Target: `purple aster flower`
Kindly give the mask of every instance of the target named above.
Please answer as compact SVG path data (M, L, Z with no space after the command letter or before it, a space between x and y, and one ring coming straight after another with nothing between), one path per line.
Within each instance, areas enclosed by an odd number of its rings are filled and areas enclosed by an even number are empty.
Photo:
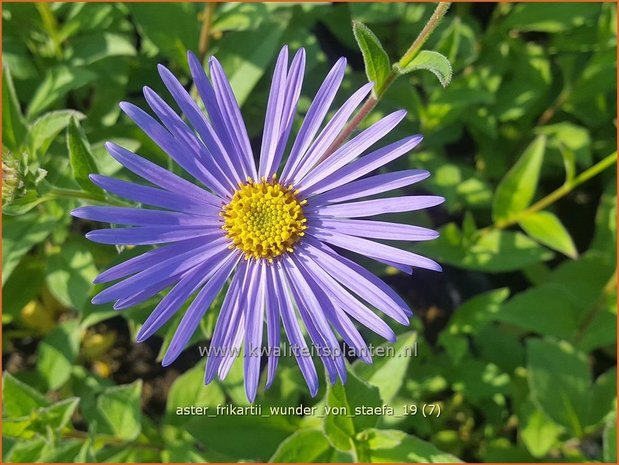
M163 366L169 365L179 356L217 295L229 283L210 343L212 348L206 364L205 383L226 376L237 354L243 349L246 394L250 401L254 401L259 381L261 348L280 347L280 320L312 396L318 391L318 378L301 325L324 363L331 383L346 379L346 368L335 333L371 363L364 340L355 325L354 320L390 341L396 340L392 329L374 312L374 308L404 325L412 314L404 300L381 279L335 250L347 250L410 273L414 266L438 271L441 267L432 260L378 241L387 240L419 241L437 238L437 232L421 227L362 218L388 213L413 211L440 204L444 199L436 196L405 196L360 200L421 181L430 174L422 170L406 170L363 177L416 147L423 137L414 135L364 154L406 117L404 110L391 113L324 157L332 143L372 88L372 83L359 88L335 113L327 123L322 125L344 76L346 61L343 57L331 69L314 98L284 163L284 157L303 81L305 51L299 50L288 67L288 51L285 46L278 56L270 91L258 164L255 159L240 110L221 65L214 57L209 60L210 81L197 57L189 53L189 67L208 116L202 112L179 81L163 65L158 68L162 79L188 123L150 88L144 87L144 95L157 120L131 103L121 103L121 109L193 179L189 181L111 142L106 145L112 157L151 185L140 184L94 174L91 181L108 192L142 204L135 208L95 206L79 207L71 213L79 218L128 226L89 232L86 238L102 244L159 246L105 271L96 278L95 283L118 281L92 298L95 305L113 301L116 309L128 308L170 288L140 328L137 339L141 342L155 333L193 296L164 357ZM267 387L273 382L278 360L278 350L268 351Z

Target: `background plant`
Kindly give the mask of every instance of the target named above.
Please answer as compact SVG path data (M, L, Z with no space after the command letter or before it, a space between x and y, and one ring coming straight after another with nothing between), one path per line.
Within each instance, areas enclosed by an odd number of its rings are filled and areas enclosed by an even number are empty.
M616 8L614 4L456 4L424 43L407 54L436 8L430 4L206 4L201 3L3 4L3 459L15 462L50 461L384 461L616 461ZM396 415L343 416L177 416L176 406L246 405L238 369L225 382L202 388L203 362L194 344L175 365L163 370L157 362L172 334L166 326L154 342L135 345L133 336L154 302L121 313L88 302L96 291L91 282L97 272L138 252L132 248L113 250L82 240L83 232L94 225L72 220L67 212L81 202L111 201L85 179L91 171L118 175L120 168L104 151L103 142L109 139L167 166L167 157L119 113L117 102L126 99L142 106L141 85L164 91L154 69L162 61L191 86L184 52L216 53L229 74L255 144L259 141L270 75L277 50L284 43L308 49L308 71L300 107L305 111L318 83L336 56L350 58L341 98L370 78L379 84L361 128L396 108L408 109L408 120L393 133L394 139L419 131L426 136L422 147L390 168L425 168L434 174L419 188L448 198L442 209L414 216L415 222L441 228L441 239L414 248L445 264L443 275L418 271L411 277L376 268L416 310L412 331L398 326L397 352L417 342L418 357L377 358L370 368L352 361L349 383L323 390L312 400L292 360L283 359L277 383L257 399L264 408L280 406L393 406ZM210 338L215 307L192 342L197 344ZM441 415L422 416L422 404L440 406Z

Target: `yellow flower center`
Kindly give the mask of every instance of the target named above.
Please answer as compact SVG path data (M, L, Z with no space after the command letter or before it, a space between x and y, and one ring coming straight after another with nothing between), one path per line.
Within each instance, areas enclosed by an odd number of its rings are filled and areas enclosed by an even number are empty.
M296 197L297 192L292 186L284 186L275 180L274 176L271 182L263 177L261 182L254 182L249 178L247 184L240 184L238 189L229 203L223 207L222 214L225 223L222 227L233 242L232 247L238 248L245 254L245 258L266 259L270 262L276 257L286 252L292 252L294 244L303 236L306 228L306 219L303 212L303 206L307 201L299 201Z

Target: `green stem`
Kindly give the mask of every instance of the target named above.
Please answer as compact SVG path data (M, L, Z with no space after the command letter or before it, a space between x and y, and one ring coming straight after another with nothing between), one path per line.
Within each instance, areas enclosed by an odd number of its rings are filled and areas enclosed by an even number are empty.
M437 6L429 20L424 27L419 35L412 44L399 61L398 65L402 68L406 67L415 57L431 34L436 28L444 16L451 5L451 2L440 2Z
M39 3L35 3L37 9L41 17L43 25L52 42L54 53L58 59L62 60L63 54L60 37L58 30L58 25L55 16L48 3L37 2Z
M594 165L543 198L526 209L505 220L496 223L493 227L499 229L503 229L517 223L525 217L531 214L544 209L569 193L577 187L616 163L617 159L617 154L616 150L613 154L609 155Z
M335 140L320 158L319 163L326 159L338 149L376 106L391 85L401 74L392 68L388 76L379 88L375 89L361 107L350 122L344 128ZM441 2L437 6L431 17L418 36L413 43L399 61L398 66L402 67L407 65L415 56L434 30L451 5L449 2Z
M214 2L208 2L205 6L202 15L202 25L200 33L198 49L199 57L201 64L208 53L209 44L210 40L211 31L210 31L215 11L217 4Z

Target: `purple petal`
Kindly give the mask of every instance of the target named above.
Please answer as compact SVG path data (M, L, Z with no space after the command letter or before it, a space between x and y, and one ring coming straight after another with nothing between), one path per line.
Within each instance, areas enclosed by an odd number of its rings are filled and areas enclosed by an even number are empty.
M338 149L325 160L316 167L302 180L298 184L299 190L305 190L336 171L350 162L359 156L367 149L390 132L406 115L406 110L398 110L383 118L362 132Z
M214 256L206 263L197 266L193 269L184 273L183 277L178 283L158 304L146 320L138 332L136 340L141 343L148 338L162 327L204 283L214 275L221 267L229 257L230 253L225 251Z
M378 221L364 220L340 219L319 219L321 220L311 220L310 225L318 229L326 231L333 231L348 235L355 236L378 239L413 241L420 241L431 240L436 238L440 235L434 230L422 227L405 224Z
M213 158L212 154L190 128L185 123L160 96L148 87L144 87L143 91L145 99L153 111L165 126L176 141L192 155L193 168L201 175L196 179L200 179L205 185L214 190L222 197L230 196L236 187L232 175L223 171L220 166Z
M243 312L241 303L246 301L245 293L247 292L247 286L244 286L247 273L247 262L243 261L239 265L236 272L233 277L228 291L224 299L220 313L218 317L210 344L208 357L205 370L205 384L209 384L214 378L220 365L226 350L234 336L232 335L233 328L240 327L240 316Z
M217 100L228 135L242 159L247 171L254 179L258 179L254 160L246 128L237 102L225 73L219 62L213 56L209 60L210 69L215 93Z
M305 62L305 50L301 48L297 52L294 57L287 77L284 104L282 114L279 140L270 171L274 173L278 170L280 164L291 132L297 107L298 100L300 96L304 76Z
M199 239L190 240L172 244L153 249L138 256L132 258L112 267L98 275L93 281L95 284L113 281L144 270L160 262L201 246L206 245L205 238L197 238Z
M316 229L311 233L313 237L336 246L341 247L368 257L381 259L412 266L438 271L442 270L439 264L430 259L411 252L377 242L332 231L325 231Z
M71 211L71 215L78 218L114 224L121 224L137 226L149 226L153 225L168 226L205 226L216 227L220 226L220 217L215 215L211 216L206 216L190 215L183 213L135 208L95 206L86 206L77 208Z
M223 234L220 228L215 227L195 226L176 227L172 226L146 226L142 227L101 229L88 232L85 237L90 240L97 243L115 245L146 245L182 241L205 236L211 239L222 237Z
M200 321L221 289L240 258L240 255L230 254L228 258L220 267L209 281L203 287L185 313L173 337L169 347L162 361L162 366L168 366L178 357L194 333Z
M262 345L264 312L266 293L266 274L264 260L254 264L258 271L251 284L248 300L247 324L245 336L244 370L245 378L245 389L248 400L253 403L255 399L258 388L260 373L261 349Z
M392 342L396 340L395 332L379 317L365 305L358 300L345 289L321 267L312 259L306 254L299 254L300 260L325 291L332 299L340 307L360 323L377 334Z
M380 174L352 182L312 197L310 200L312 205L317 206L325 205L331 203L338 203L385 192L407 186L427 178L431 174L424 170L404 170L400 171Z
M272 80L266 112L264 126L260 157L259 169L258 174L260 178L269 176L272 172L273 161L280 138L281 122L286 91L287 66L288 58L288 50L285 45L281 50L277 60Z
M295 184L299 182L324 154L340 133L356 108L360 105L363 100L372 89L374 84L368 83L355 92L342 106L335 114L314 142L294 175L292 183Z
M297 362L313 398L317 393L319 388L317 373L311 357L309 354L309 349L301 331L287 287L287 279L281 264L278 262L273 266L267 268L272 274L272 278L275 285L275 293L281 313L283 326Z
M443 203L445 199L439 196L403 196L401 197L395 197L345 203L314 207L310 211L320 218L329 217L341 217L345 218L366 217L383 214L405 212L419 210L435 206Z
M188 59L192 76L199 93L213 125L214 130L222 144L228 152L237 172L242 180L245 180L250 174L243 162L242 156L237 150L228 132L227 123L225 122L213 88L205 73L201 63L192 52L188 52Z
M293 260L283 260L282 263L288 278L292 292L311 339L320 352L323 348L325 353L320 353L321 358L330 375L331 383L335 383L338 373L343 382L345 382L346 370L342 356L336 339L315 296L312 292L310 287L297 267Z
M217 164L222 167L228 178L232 180L234 185L244 179L242 171L240 169L240 161L230 157L227 152L222 142L209 123L204 114L198 107L189 94L172 73L167 68L162 65L158 65L159 74L167 88L170 92L184 114L210 150Z
M111 142L107 142L105 145L110 155L129 170L146 180L164 189L174 192L182 192L188 196L194 197L199 200L205 202L218 206L222 203L220 198L163 168Z
M195 155L193 150L187 150L193 146L191 144L186 146L178 141L166 128L145 112L133 104L126 102L120 102L120 107L134 122L182 168L209 188L215 188L211 183L213 180L212 176L200 162Z
M99 293L92 299L92 303L99 304L128 297L135 294L145 287L153 284L155 280L162 281L170 277L188 270L192 268L220 252L227 249L228 240L218 239L204 245L159 262L153 266L146 269L120 282L113 285Z
M306 115L298 133L281 176L283 182L289 182L300 162L303 158L331 105L343 78L346 67L346 62L345 58L340 58L330 71L317 93Z
M394 291L375 275L353 261L341 256L312 237L306 236L303 246L299 248L309 255L317 264L343 285L347 287L369 303L396 320L403 324L408 324L408 315L413 314L404 301Z
M310 188L306 189L303 194L306 198L346 184L378 168L402 155L407 153L419 144L422 140L422 136L417 135L408 137L379 149L364 156L358 160L354 161L333 173L327 176Z
M109 192L130 200L166 209L198 215L205 214L210 216L218 214L221 208L178 192L172 192L100 175L92 174L89 177L94 184Z
M134 306L147 300L183 278L188 272L184 272L173 276L167 279L147 287L133 295L129 297L117 300L112 307L116 310L122 310Z
M279 355L278 351L280 347L280 324L279 326L280 310L275 291L275 284L273 281L272 273L267 270L266 275L266 282L267 298L266 302L267 324L267 338L269 350L268 357L266 388L269 388L274 380L278 363Z

